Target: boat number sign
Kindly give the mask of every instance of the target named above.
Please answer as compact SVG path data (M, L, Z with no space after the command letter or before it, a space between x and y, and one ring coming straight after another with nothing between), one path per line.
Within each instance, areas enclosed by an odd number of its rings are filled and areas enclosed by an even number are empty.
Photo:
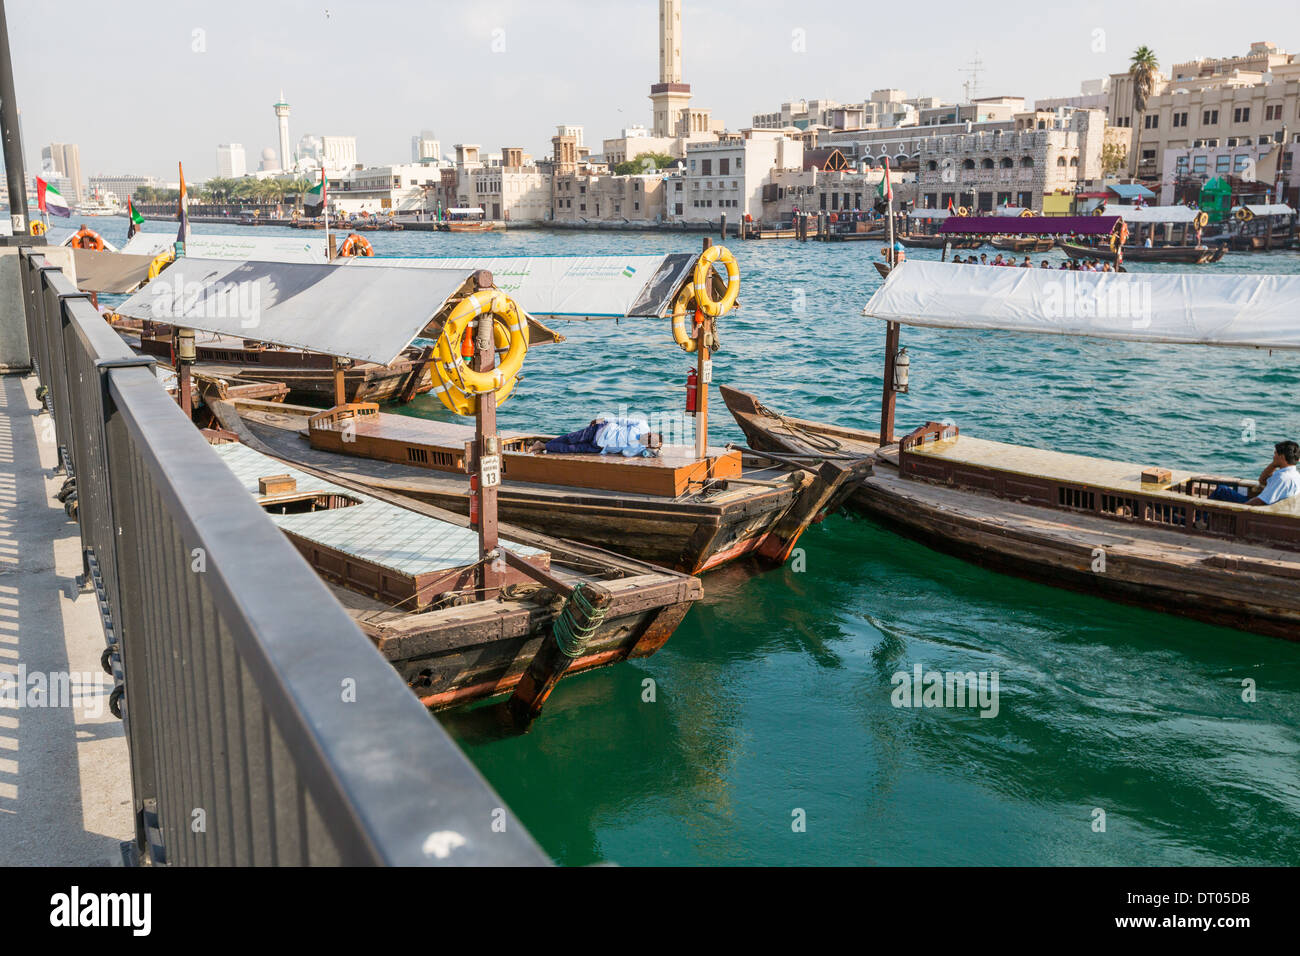
M485 488L499 486L501 479L501 459L499 455L484 455L480 461L480 476L481 486Z

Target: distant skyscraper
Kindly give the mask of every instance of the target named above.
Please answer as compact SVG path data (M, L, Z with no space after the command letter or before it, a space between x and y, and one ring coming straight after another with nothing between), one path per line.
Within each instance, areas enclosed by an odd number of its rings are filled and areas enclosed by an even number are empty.
M280 170L291 170L293 165L289 145L289 133L288 120L290 113L290 107L284 99L283 91L281 91L280 98L274 106L275 114L278 120L280 159Z
M331 175L339 174L353 169L357 161L356 142L355 136L321 136L322 154L321 163L323 168Z
M413 136L411 141L412 151L412 162L417 163L427 160L438 160L440 156L440 144L432 130L422 130L417 136Z
M245 151L242 144L236 143L217 145L217 176L223 178L239 178L245 176L247 171Z
M66 177L72 185L73 193L64 197L70 202L79 203L85 198L80 169L79 148L76 144L67 144L53 143L42 149L42 167L56 174Z

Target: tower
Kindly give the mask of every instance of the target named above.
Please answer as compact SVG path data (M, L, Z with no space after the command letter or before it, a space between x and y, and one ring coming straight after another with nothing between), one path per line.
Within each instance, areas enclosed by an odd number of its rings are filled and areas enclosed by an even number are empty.
M687 107L691 98L690 85L682 82L681 55L681 0L659 0L659 81L651 86L650 96L653 106L653 136L658 137L671 137L677 135L679 118L682 110Z
M290 113L290 106L285 101L282 90L279 99L274 106L275 114L278 120L279 134L280 168L285 171L290 170L290 156L288 120Z

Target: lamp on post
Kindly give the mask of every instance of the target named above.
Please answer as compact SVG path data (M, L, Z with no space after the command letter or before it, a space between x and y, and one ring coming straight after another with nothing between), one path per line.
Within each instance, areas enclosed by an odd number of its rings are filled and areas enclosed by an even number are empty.
M193 328L178 328L176 334L177 384L177 401L188 418L192 415L191 387L191 370L197 359L195 332Z

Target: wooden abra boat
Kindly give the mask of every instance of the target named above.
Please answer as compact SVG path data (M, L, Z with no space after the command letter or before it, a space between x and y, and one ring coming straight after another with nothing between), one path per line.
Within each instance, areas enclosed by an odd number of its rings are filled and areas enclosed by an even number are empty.
M1300 495L1261 507L1214 500L1208 496L1220 484L1253 494L1247 481L1006 444L962 435L957 425L929 422L895 443L893 428L895 393L907 390L909 363L900 363L899 326L1069 334L1137 341L1300 350L1300 332L1292 318L1300 277L1086 273L1063 278L1055 272L964 269L944 263L909 261L892 270L863 313L887 323L885 383L880 432L835 427L780 415L745 393L723 387L723 396L752 446L790 454L872 454L877 465L849 500L850 505L927 544L991 567L1116 600L1268 635L1300 641ZM1069 310L1043 310L1060 293L1072 304Z
M1264 509L1207 500L1205 496L1216 483L1241 484L1177 471L1157 484L1142 482L1143 466L981 440L962 435L956 427L929 423L881 450L878 433L788 417L768 409L755 396L722 386L723 397L751 446L792 455L839 453L874 455L875 468L848 499L847 506L931 547L995 570L1127 603L1273 636L1300 641L1300 502Z
M1225 254L1225 246L1206 247L1169 245L1149 248L1125 245L1123 249L1123 257L1125 262L1159 262L1193 264L1205 264L1218 262ZM1100 261L1115 262L1118 254L1107 246L1095 246L1069 242L1062 240L1058 246L1073 259L1094 259Z
M949 245L955 249L975 249L982 245L985 240L973 238L957 238L939 235L933 236L896 236L896 241L900 242L906 247L933 249L943 249Z
M1040 253L1050 251L1056 244L1056 240L1050 237L1040 238L1022 238L996 237L990 240L990 245L999 250L1026 253Z
M555 534L687 573L701 573L748 555L773 565L785 561L806 527L840 506L870 466L867 460L810 462L795 468L777 462L745 467L738 452L712 448L707 459L697 460L690 449L668 445L660 458L627 459L616 456L529 454L523 451L532 441L554 437L535 433L501 432L503 478L497 494L502 519L523 528ZM211 404L222 425L251 446L289 461L378 490L393 492L461 514L469 514L471 495L464 464L465 443L474 436L471 427L379 412L377 406L346 406L321 413L316 409L251 400Z
M667 641L701 591L699 580L596 549L501 525L502 545L510 549L506 572L498 593L486 594L475 588L478 539L463 519L429 506L329 478L314 470L294 467L224 436L214 438L215 451L334 592L354 620L427 707L436 710L512 693L508 713L523 726L537 716L556 679L655 652Z

